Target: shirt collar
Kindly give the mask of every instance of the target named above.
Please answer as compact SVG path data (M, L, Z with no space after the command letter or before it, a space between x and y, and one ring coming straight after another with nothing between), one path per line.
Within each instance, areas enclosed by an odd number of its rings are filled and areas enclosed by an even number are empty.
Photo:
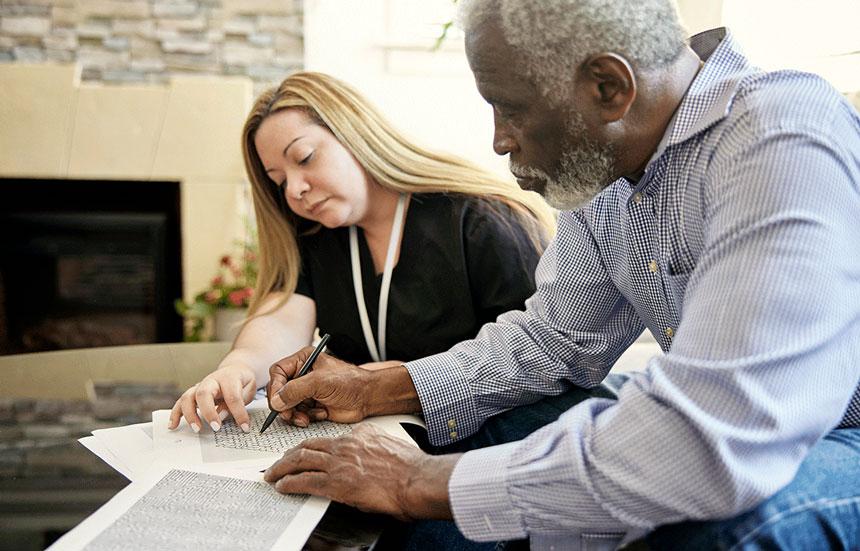
M728 30L724 27L703 32L693 36L689 40L690 46L705 63L695 78L669 123L662 139L649 164L661 156L668 147L685 141L726 117L742 80L758 70L750 64Z

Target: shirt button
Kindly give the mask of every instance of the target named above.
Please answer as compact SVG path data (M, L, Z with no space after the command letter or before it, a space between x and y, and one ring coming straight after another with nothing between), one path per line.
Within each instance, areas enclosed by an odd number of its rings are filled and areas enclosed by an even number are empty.
M666 327L664 331L665 336L669 338L672 338L674 335L674 329L671 327Z
M448 427L452 429L456 427L456 420L454 419L449 419L447 423Z
M450 438L453 440L455 440L457 437L457 432L455 431L451 431L449 434Z
M638 204L641 203L643 198L641 193L639 192L635 192L632 197L634 202Z
M657 272L659 268L657 263L653 260L651 260L648 264L648 268L650 272L655 273Z

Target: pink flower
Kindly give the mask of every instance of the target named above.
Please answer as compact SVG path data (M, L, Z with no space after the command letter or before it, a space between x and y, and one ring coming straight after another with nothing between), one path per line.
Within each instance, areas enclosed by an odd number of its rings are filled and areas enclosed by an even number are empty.
M223 278L222 276L218 276L212 279L211 286L216 287L222 286L224 282Z
M230 256L228 255L223 255L220 260L220 264L223 266L230 266L232 262Z
M246 262L251 263L255 261L256 260L256 256L254 252L252 251L246 251L244 255L244 258Z
M221 292L217 290L213 290L206 293L203 299L208 303L213 304L217 303L221 296Z
M228 296L228 299L234 306L241 307L246 296L244 288L230 292Z

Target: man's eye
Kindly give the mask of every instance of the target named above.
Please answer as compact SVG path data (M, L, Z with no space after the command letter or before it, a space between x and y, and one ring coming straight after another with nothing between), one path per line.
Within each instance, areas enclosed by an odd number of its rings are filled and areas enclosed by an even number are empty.
M509 106L505 105L496 105L495 108L496 111L499 116L505 118L510 118L516 115L517 111L513 108Z

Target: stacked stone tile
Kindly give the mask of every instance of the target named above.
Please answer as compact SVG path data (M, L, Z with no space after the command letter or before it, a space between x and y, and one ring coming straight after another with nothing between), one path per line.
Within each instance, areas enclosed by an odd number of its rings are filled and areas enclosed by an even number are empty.
M117 82L164 82L173 74L246 75L254 81L257 92L303 66L303 25L301 0L85 0L3 0L0 4L0 63L79 62L82 68L82 78L86 81Z
M77 439L90 434L93 430L151 421L152 410L171 408L181 391L169 383L105 382L94 383L89 386L89 400L69 400L10 398L0 398L0 478L9 477L23 479L48 475L61 477L87 475L102 475L113 476L112 470L77 443Z

